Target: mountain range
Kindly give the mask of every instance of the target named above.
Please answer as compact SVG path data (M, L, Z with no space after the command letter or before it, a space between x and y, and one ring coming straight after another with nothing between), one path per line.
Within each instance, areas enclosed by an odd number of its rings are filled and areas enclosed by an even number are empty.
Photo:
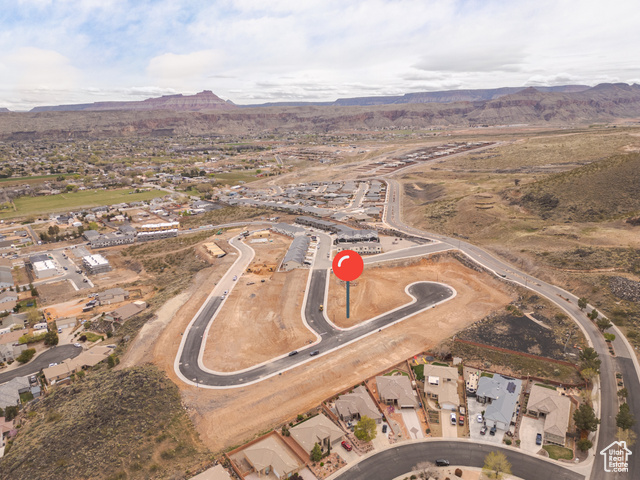
M296 131L322 133L340 131L395 129L423 129L435 127L527 124L532 125L582 125L597 122L610 122L625 118L640 118L640 84L602 84L583 90L575 86L566 87L571 91L544 91L531 87L504 96L497 92L479 94L476 90L473 95L490 95L490 100L458 101L444 103L431 93L431 103L402 103L346 106L326 105L279 106L240 108L222 100L209 91L192 96L178 95L128 103L136 107L132 110L114 108L117 102L104 102L94 109L85 108L73 111L46 111L0 114L0 139L69 138L83 138L156 135L202 135L267 133ZM216 106L205 110L193 111L199 104ZM451 98L452 92L442 92L440 99ZM162 103L166 108L157 110L151 107ZM168 110L168 105L176 106L180 110Z
M276 102L246 105L237 105L230 101L224 101L212 92L206 90L191 96L182 94L162 96L157 98L151 98L141 101L114 101L52 106L42 106L34 107L30 112L59 111L92 111L125 110L144 111L153 110L193 111L226 110L237 108L312 106L366 106L423 103L443 103L488 101L519 92L527 87L504 87L492 89L450 90L444 91L410 93L399 96L379 96L346 98L338 99L332 102ZM590 86L580 85L564 85L566 86L536 87L539 92L575 93L588 90Z

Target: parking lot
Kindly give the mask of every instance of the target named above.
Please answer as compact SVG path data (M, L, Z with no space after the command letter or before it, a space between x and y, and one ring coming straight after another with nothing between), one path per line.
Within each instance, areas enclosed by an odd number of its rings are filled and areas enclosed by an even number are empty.
M486 405L480 403L473 397L468 397L468 405L470 438L474 440L481 440L498 444L502 443L504 437L505 431L500 429L497 429L495 436L491 436L488 428L486 434L482 435L480 433L481 428L484 426L484 422L480 423L478 422L477 417L486 409Z
M520 425L519 437L521 442L520 447L523 451L534 454L540 451L542 445L536 445L536 434L543 434L544 424L544 419L542 418L537 419L526 416L523 416Z

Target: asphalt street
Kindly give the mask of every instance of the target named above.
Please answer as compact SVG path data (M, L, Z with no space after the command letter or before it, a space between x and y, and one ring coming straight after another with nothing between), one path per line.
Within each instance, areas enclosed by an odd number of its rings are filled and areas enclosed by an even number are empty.
M52 363L60 363L67 359L76 357L82 352L82 348L71 345L62 345L51 348L32 360L28 363L13 370L0 374L0 384L6 383L14 378L34 374L47 367Z
M367 458L334 478L338 480L391 480L397 477L408 474L417 464L427 461L434 462L438 459L447 459L451 465L456 465L482 468L487 454L493 451L500 451L504 453L511 464L513 475L528 480L583 480L584 476L560 466L510 449L505 449L498 446L473 443L466 441L431 441L415 443L405 443L383 451Z
M410 286L407 291L417 299L415 302L347 330L338 330L330 324L319 306L325 303L326 284L328 277L328 270L312 270L305 312L309 325L322 339L318 342L300 349L298 354L291 356L286 355L244 371L233 373L214 372L203 368L199 360L208 325L215 319L215 314L222 302L222 297L211 296L197 315L186 335L177 366L179 372L184 379L199 385L219 388L243 386L295 367L308 361L313 361L319 357L358 339L367 334L374 334L378 331L447 299L456 294L451 288L442 284L427 282L419 282ZM318 356L311 357L307 354L315 350L321 351Z

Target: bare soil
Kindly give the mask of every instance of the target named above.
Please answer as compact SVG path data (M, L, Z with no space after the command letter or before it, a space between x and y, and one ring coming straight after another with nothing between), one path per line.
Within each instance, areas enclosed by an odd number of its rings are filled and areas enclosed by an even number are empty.
M503 286L488 275L475 272L459 266L460 272L467 272L458 278L453 275L442 279L459 290L456 297L436 308L424 312L383 331L300 367L251 386L226 390L214 390L192 387L181 382L172 368L184 329L209 293L210 289L203 281L192 291L191 300L182 307L160 335L153 351L153 360L177 383L183 394L183 401L205 444L215 452L237 445L316 406L325 399L414 355L431 348L460 329L483 318L492 311L502 308L512 300L511 295L503 291ZM260 336L255 335L250 340L253 348L264 342ZM240 348L239 340L228 336L225 341ZM405 283L415 280L406 278ZM241 340L246 338L243 332Z
M288 237L265 233L263 237L274 241L266 243L248 243L255 251L254 261L249 267L252 273L242 275L209 330L203 361L208 368L219 371L235 371L255 365L291 351L315 340L315 337L303 323L301 317L301 311L309 270L299 269L288 272L270 272L276 270L291 241Z
M350 318L346 320L346 284L331 274L327 315L337 325L343 328L347 328L411 302L412 298L405 291L405 287L410 283L421 280L442 282L453 287L461 295L467 296L473 293L478 302L494 303L497 299L501 301L505 298L502 293L497 291L495 282L489 289L483 284L484 280L478 278L477 273L465 267L457 261L445 255L441 255L390 267L385 263L378 267L367 266L360 278L350 284ZM494 296L498 292L498 299Z

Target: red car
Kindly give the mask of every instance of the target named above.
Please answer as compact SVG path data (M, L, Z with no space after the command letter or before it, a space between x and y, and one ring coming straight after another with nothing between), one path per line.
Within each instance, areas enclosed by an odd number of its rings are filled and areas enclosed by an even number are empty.
M348 443L346 441L342 441L341 444L344 449L348 451L350 451L352 450L352 446Z
M459 415L459 417L458 422L460 426L464 426L465 422L465 418L464 415Z

